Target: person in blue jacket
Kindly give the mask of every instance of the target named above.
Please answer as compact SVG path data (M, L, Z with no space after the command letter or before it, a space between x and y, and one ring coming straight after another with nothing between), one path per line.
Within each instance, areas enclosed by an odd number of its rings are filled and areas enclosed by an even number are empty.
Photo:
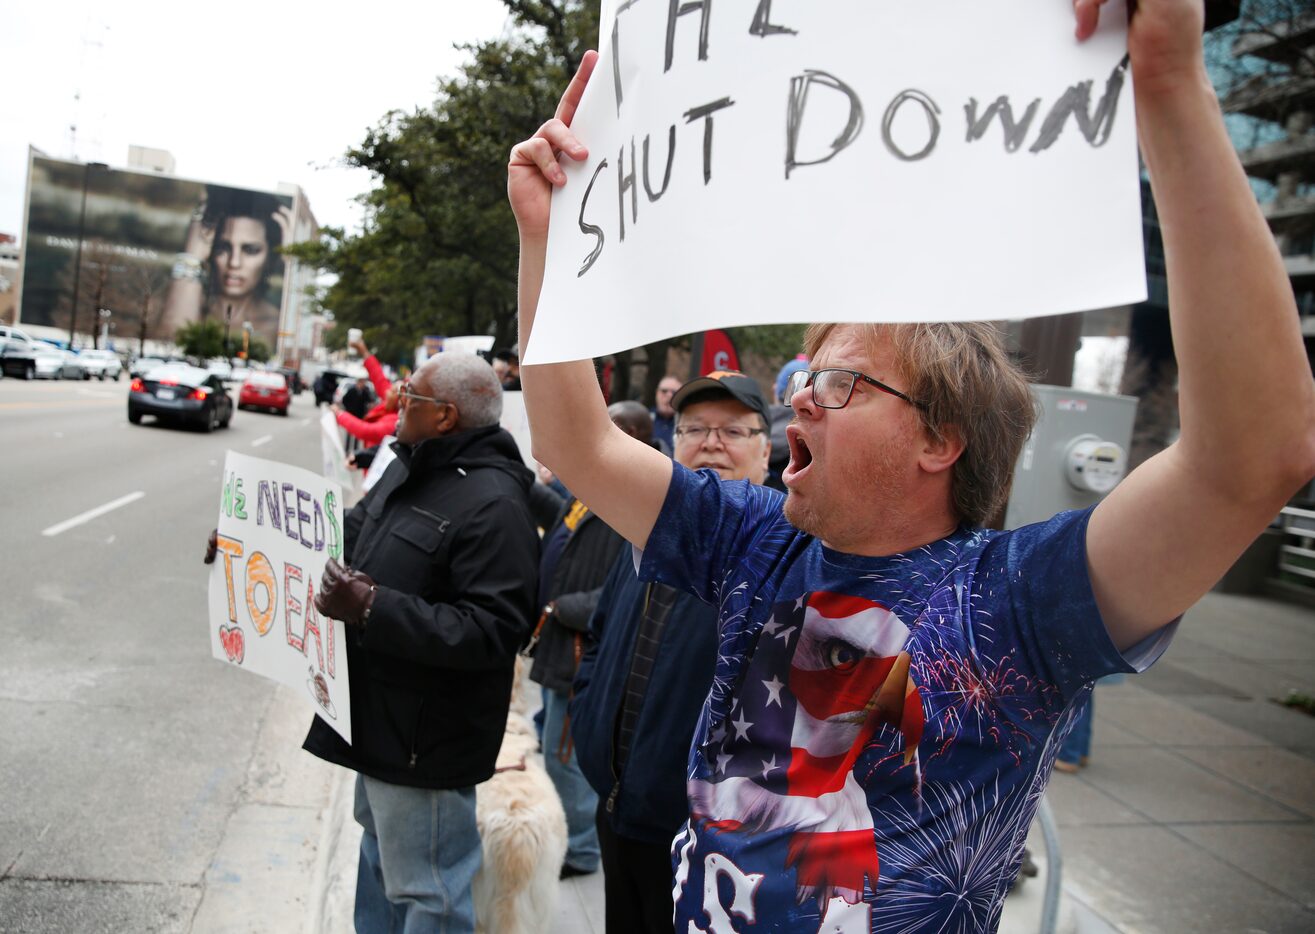
M590 623L591 642L576 676L569 710L578 765L599 797L597 824L605 882L607 932L671 932L672 907L671 841L688 817L686 764L693 733L713 678L717 647L716 610L691 595L662 584L640 582L628 547L613 565ZM690 469L711 468L724 480L744 479L760 485L766 476L770 445L767 403L753 379L737 373L719 373L686 383L674 396L674 460Z

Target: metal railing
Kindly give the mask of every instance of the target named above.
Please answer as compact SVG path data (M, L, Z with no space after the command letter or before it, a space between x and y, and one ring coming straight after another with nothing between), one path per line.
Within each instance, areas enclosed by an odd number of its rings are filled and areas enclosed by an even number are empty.
M1035 818L1040 825L1046 848L1046 869L1045 890L1039 934L1054 934L1058 920L1062 890L1062 856L1057 826L1047 799L1042 798Z
M1315 590L1315 510L1287 507L1281 511L1282 528L1285 535L1284 543L1279 546L1278 570L1297 576L1305 581L1305 585ZM1289 536L1295 538L1296 544L1287 544ZM1306 559L1294 562L1294 558Z

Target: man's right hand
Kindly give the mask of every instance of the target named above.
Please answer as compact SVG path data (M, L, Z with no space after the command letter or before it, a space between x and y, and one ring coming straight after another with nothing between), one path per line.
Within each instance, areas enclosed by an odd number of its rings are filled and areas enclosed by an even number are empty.
M548 121L529 139L517 144L511 151L508 167L508 195L522 238L547 238L552 187L565 185L566 178L557 161L557 154L562 152L578 162L587 158L588 151L569 129L583 93L598 58L598 52L591 50L586 52L578 70L559 103L554 118Z
M212 529L208 536L206 550L204 558L204 563L208 565L213 563L216 557L218 541L217 540L217 529Z
M534 454L574 492L583 497L612 528L641 549L647 540L670 485L672 461L620 431L609 418L590 360L521 367L527 417L536 438ZM545 273L548 228L553 186L563 186L567 180L557 160L562 152L577 162L585 160L589 153L570 128L598 57L595 51L588 51L560 102L554 118L543 125L535 135L512 149L508 167L508 196L519 226L518 311L519 336L522 352L531 346L533 325Z

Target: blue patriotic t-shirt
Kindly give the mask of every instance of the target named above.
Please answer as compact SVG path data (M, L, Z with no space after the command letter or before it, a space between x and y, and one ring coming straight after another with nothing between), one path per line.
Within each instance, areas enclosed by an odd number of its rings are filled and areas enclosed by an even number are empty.
M1086 567L1085 534L1090 511L1064 513L1050 521L1010 532L968 529L907 553L873 559L834 552L785 521L782 494L743 482L721 482L710 469L695 473L677 465L662 512L643 553L639 576L688 590L719 608L719 650L713 683L689 755L690 822L673 843L676 931L943 932L994 930L1062 734L1093 680L1107 673L1142 670L1162 652L1174 628L1167 627L1123 657L1111 643L1096 607Z

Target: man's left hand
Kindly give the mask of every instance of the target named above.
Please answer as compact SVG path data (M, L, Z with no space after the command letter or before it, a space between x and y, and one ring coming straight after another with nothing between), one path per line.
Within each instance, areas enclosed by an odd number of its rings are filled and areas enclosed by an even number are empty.
M364 573L344 567L331 557L326 564L319 590L314 599L314 605L321 614L340 620L349 625L365 625L375 594L375 585L372 579Z

